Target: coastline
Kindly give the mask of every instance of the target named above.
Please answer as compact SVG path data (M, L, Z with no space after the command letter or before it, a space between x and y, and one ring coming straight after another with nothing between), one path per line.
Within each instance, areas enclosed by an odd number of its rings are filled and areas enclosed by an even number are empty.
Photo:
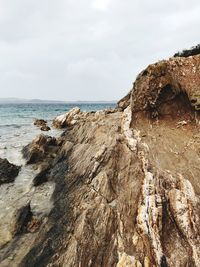
M2 213L0 224L0 261L3 267L13 266L28 267L61 266L128 267L149 266L164 267L183 266L200 266L199 245L200 247L199 216L200 187L199 185L200 117L199 109L200 89L199 69L200 55L186 58L173 58L150 65L138 76L130 93L119 102L116 108L89 112L75 108L53 119L53 126L62 130L62 134L57 138L42 134L33 139L31 143L24 147L22 153L26 162L14 183L0 187L6 197L1 199ZM15 202L15 206L5 207L11 198ZM19 203L15 198L21 195ZM29 171L31 177L23 171Z
M35 119L43 119L47 120L49 125L51 125L54 118L58 115L68 111L78 104L74 102L69 104L65 103L48 103L32 103L30 106L30 103L0 103L0 158L7 158L10 162L15 164L20 165L24 163L20 152L24 146L31 142L34 138L42 132L38 128L33 125ZM94 110L103 109L107 107L113 106L116 104L111 102L103 103L98 102L88 104L84 102L79 104L79 108L80 107L84 110ZM57 136L62 133L58 130L52 128L47 134L53 136Z

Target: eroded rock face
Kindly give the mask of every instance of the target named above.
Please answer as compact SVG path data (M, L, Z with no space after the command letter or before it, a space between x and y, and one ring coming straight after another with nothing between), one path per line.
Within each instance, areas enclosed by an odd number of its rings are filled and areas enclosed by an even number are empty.
M10 183L14 181L20 170L20 167L10 163L7 159L1 159L0 157L0 185L4 183Z
M150 66L141 73L136 80L132 92L131 100L132 110L135 112L150 109L155 109L160 107L161 103L169 101L176 98L178 95L182 95L189 99L190 105L196 110L200 110L200 55L184 58L180 57L172 58L168 60L164 60Z
M32 143L31 147L43 148L39 163L36 160L36 166L43 164L45 167L37 178L35 185L39 185L44 178L56 184L53 196L54 208L33 234L25 235L21 233L17 240L12 241L0 251L0 259L2 266L18 266L22 267L31 266L104 267L149 267L173 267L200 266L200 193L199 172L200 130L198 109L199 83L198 72L199 56L172 59L149 66L136 80L133 91L121 101L120 108L111 111L101 111L82 115L80 110L77 115L72 111L71 122L60 139L55 141L57 151L55 157L46 165L52 154L51 146L44 137L40 137ZM19 245L13 254L12 249L14 245ZM193 102L195 94L197 101ZM27 244L26 249L22 244Z

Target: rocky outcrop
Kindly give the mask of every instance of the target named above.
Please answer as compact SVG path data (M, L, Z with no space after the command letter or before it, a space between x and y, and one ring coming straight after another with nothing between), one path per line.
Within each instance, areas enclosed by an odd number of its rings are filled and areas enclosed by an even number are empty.
M22 153L27 162L27 164L33 164L41 161L44 159L48 160L47 159L46 157L55 157L55 155L58 149L56 141L57 140L53 137L47 136L40 134L42 135L37 136L31 143L23 148Z
M132 91L131 102L132 110L136 112L144 110L150 110L164 116L167 112L171 112L165 109L161 110L160 106L163 107L162 103L166 103L170 101L176 102L177 95L178 99L183 98L188 106L192 106L196 110L200 110L200 55L186 58L181 58L179 57L161 61L155 64L151 65L140 74L136 80L134 84L134 88Z
M20 170L20 167L10 163L7 159L1 159L0 157L0 185L4 183L10 183L14 181Z
M17 239L10 241L0 252L0 259L2 266L11 266L30 267L36 266L101 267L133 267L144 266L173 267L200 266L200 212L199 153L200 149L199 118L199 74L200 56L174 58L151 65L139 75L130 94L123 99L115 110L111 110L86 113L76 109L55 120L55 126L66 128L59 140L48 142L47 137L41 136L36 139L25 150L24 154L29 160L36 149L38 153L32 162L41 167L41 171L38 175L34 185L38 187L46 181L55 183L55 189L52 198L54 205L48 217L42 218L39 225L34 232L27 235L22 230ZM25 229L29 229L25 220L23 224ZM13 254L13 246L17 248Z
M57 117L53 120L53 126L56 128L63 128L69 126L70 126L76 123L77 119L79 119L80 109L81 108L76 107L74 108L65 114L61 115Z

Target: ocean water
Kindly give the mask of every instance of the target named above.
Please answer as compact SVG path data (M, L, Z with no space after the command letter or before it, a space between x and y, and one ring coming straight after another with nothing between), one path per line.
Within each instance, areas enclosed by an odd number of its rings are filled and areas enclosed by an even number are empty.
M42 132L35 126L33 124L34 119L44 119L48 121L49 127L53 119L57 116L65 113L71 109L76 106L80 107L84 111L92 111L101 110L107 108L114 108L116 104L110 103L105 103L86 104L82 103L64 104L46 104L30 104L0 104L0 158L7 158L11 162L22 166L23 162L21 151L22 147L29 143L36 136ZM51 129L51 131L42 133L53 136L57 136L61 134L62 130Z

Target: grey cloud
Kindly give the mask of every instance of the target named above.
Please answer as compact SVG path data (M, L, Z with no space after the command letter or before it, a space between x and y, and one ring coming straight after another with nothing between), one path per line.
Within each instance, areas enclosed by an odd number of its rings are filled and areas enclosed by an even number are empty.
M188 1L176 0L161 1L157 0L125 0L76 0L44 0L38 1L28 0L1 0L0 23L0 97L16 96L26 98L60 99L71 100L108 100L119 99L129 90L137 74L147 65L161 59L171 56L175 52L183 48L187 48L199 42L200 10L200 4L198 0L192 0Z

